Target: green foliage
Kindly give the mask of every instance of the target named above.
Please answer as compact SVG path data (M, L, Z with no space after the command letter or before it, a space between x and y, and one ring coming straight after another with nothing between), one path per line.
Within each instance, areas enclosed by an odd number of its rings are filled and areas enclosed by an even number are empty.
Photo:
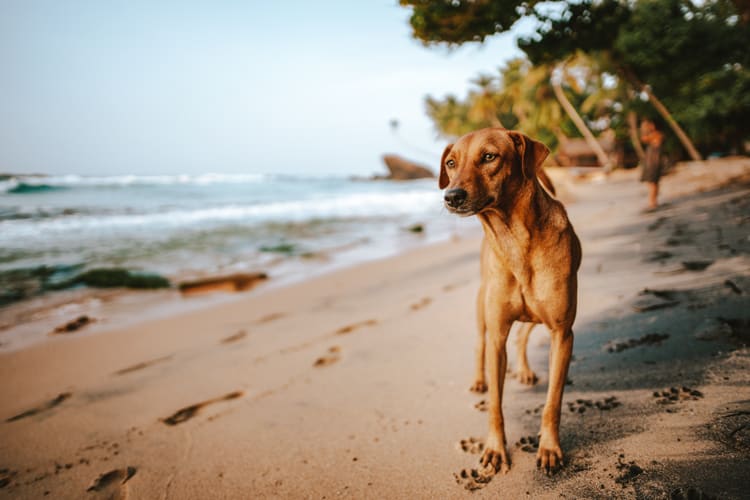
M733 4L726 0L716 0L697 5L685 0L638 1L633 10L632 21L622 27L612 49L627 73L649 84L655 93L673 113L675 118L703 151L709 153L715 150L742 149L742 143L750 137L750 49L750 27L738 23Z
M487 37L508 30L526 11L527 2L520 0L400 0L400 6L410 7L412 12L410 20L414 36L426 45L445 43L451 46L469 42L482 42Z
M493 114L507 127L516 119L519 129L543 135L566 129L566 120L557 119L553 101L549 100L542 83L532 81L536 69L570 60L582 52L589 56L599 74L588 74L596 88L578 89L568 81L569 97L591 120L603 116L616 128L618 137L625 137L623 113L631 109L654 116L654 110L640 99L640 89L646 83L703 152L741 150L750 135L750 11L742 2L727 0L696 2L689 0L573 0L546 2L547 15L535 8L536 2L504 1L436 1L402 0L400 5L412 8L411 24L414 36L427 45L445 43L451 46L470 41L482 41L492 34L507 31L522 14L531 15L539 21L535 35L518 40L518 44L534 65L534 69L506 67ZM441 134L456 135L486 125L489 117L469 111L477 106L477 97L471 94L465 99L428 100L428 111ZM608 87L601 83L605 74L616 85ZM479 109L489 109L485 102Z
M462 99L450 95L441 100L431 97L426 98L427 113L432 119L439 134L449 138L454 138L476 129L501 124L508 129L516 129L541 140L551 148L555 149L561 134L570 137L577 136L578 132L557 101L550 83L552 67L545 65L532 66L527 59L519 58L510 61L501 69L497 77L482 75L472 82L480 89L473 89ZM598 90L595 85L599 80L595 78L589 83L566 74L565 86L574 104L579 104ZM598 107L593 107L587 117L593 120L603 111Z
M559 15L538 15L540 26L532 37L523 37L518 40L518 45L534 64L553 63L567 59L580 50L590 54L610 50L613 45L621 27L630 20L631 12L628 5L617 0L602 0L595 2L591 0L566 4L565 9Z

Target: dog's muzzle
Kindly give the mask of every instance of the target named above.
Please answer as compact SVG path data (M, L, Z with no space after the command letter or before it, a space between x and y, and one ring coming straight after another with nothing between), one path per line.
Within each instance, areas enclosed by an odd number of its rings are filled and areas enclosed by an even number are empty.
M454 188L446 191L444 195L444 199L447 206L452 209L458 209L467 201L468 194L465 190L458 188Z

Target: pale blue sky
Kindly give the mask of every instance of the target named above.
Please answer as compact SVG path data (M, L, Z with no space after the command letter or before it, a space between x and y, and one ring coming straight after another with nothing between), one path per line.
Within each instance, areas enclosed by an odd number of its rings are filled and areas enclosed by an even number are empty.
M267 1L149 1L3 0L0 4L0 172L67 174L163 174L217 172L313 174L368 174L381 170L380 154L393 151L435 166L443 147L424 112L424 95L465 94L471 79L480 72L493 72L508 59L520 54L512 35L496 36L483 46L472 44L451 52L438 48L427 49L411 39L407 10L396 6L397 0ZM391 134L389 119L400 120L399 137Z

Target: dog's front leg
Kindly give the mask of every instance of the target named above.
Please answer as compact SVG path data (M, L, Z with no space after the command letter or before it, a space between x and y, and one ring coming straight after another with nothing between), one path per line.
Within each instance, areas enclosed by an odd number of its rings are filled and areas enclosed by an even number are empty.
M510 465L505 446L506 441L505 437L502 407L503 388L507 364L506 343L512 321L508 321L501 318L498 309L499 305L494 304L486 309L487 315L488 351L487 362L488 366L489 412L489 431L484 452L480 461L483 466L492 465L495 471L508 472Z
M554 471L563 464L563 454L560 446L559 431L561 408L564 386L567 379L567 373L573 346L573 333L571 328L551 330L551 339L549 375L549 383L546 401L542 417L539 448L537 455L537 465L549 473Z

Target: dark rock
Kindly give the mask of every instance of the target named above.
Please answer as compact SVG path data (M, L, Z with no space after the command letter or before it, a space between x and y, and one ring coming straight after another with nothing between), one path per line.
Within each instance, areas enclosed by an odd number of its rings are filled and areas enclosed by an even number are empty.
M113 288L122 287L136 289L150 289L167 288L171 286L169 280L157 274L143 273L122 268L96 268L81 273L70 279L56 283L47 285L46 289L53 290L60 290L69 288L80 285L83 285L95 288Z
M86 326L95 321L95 320L85 315L83 315L63 325L59 326L55 328L54 333L71 333L76 331Z
M183 293L188 294L218 291L245 291L255 286L258 282L266 280L268 277L266 273L260 272L254 273L246 273L223 276L213 277L191 281L183 282L178 285L179 290Z
M383 156L383 160L389 171L389 175L385 179L394 180L408 180L426 178L435 178L434 174L429 168L406 159L397 155L387 154Z

